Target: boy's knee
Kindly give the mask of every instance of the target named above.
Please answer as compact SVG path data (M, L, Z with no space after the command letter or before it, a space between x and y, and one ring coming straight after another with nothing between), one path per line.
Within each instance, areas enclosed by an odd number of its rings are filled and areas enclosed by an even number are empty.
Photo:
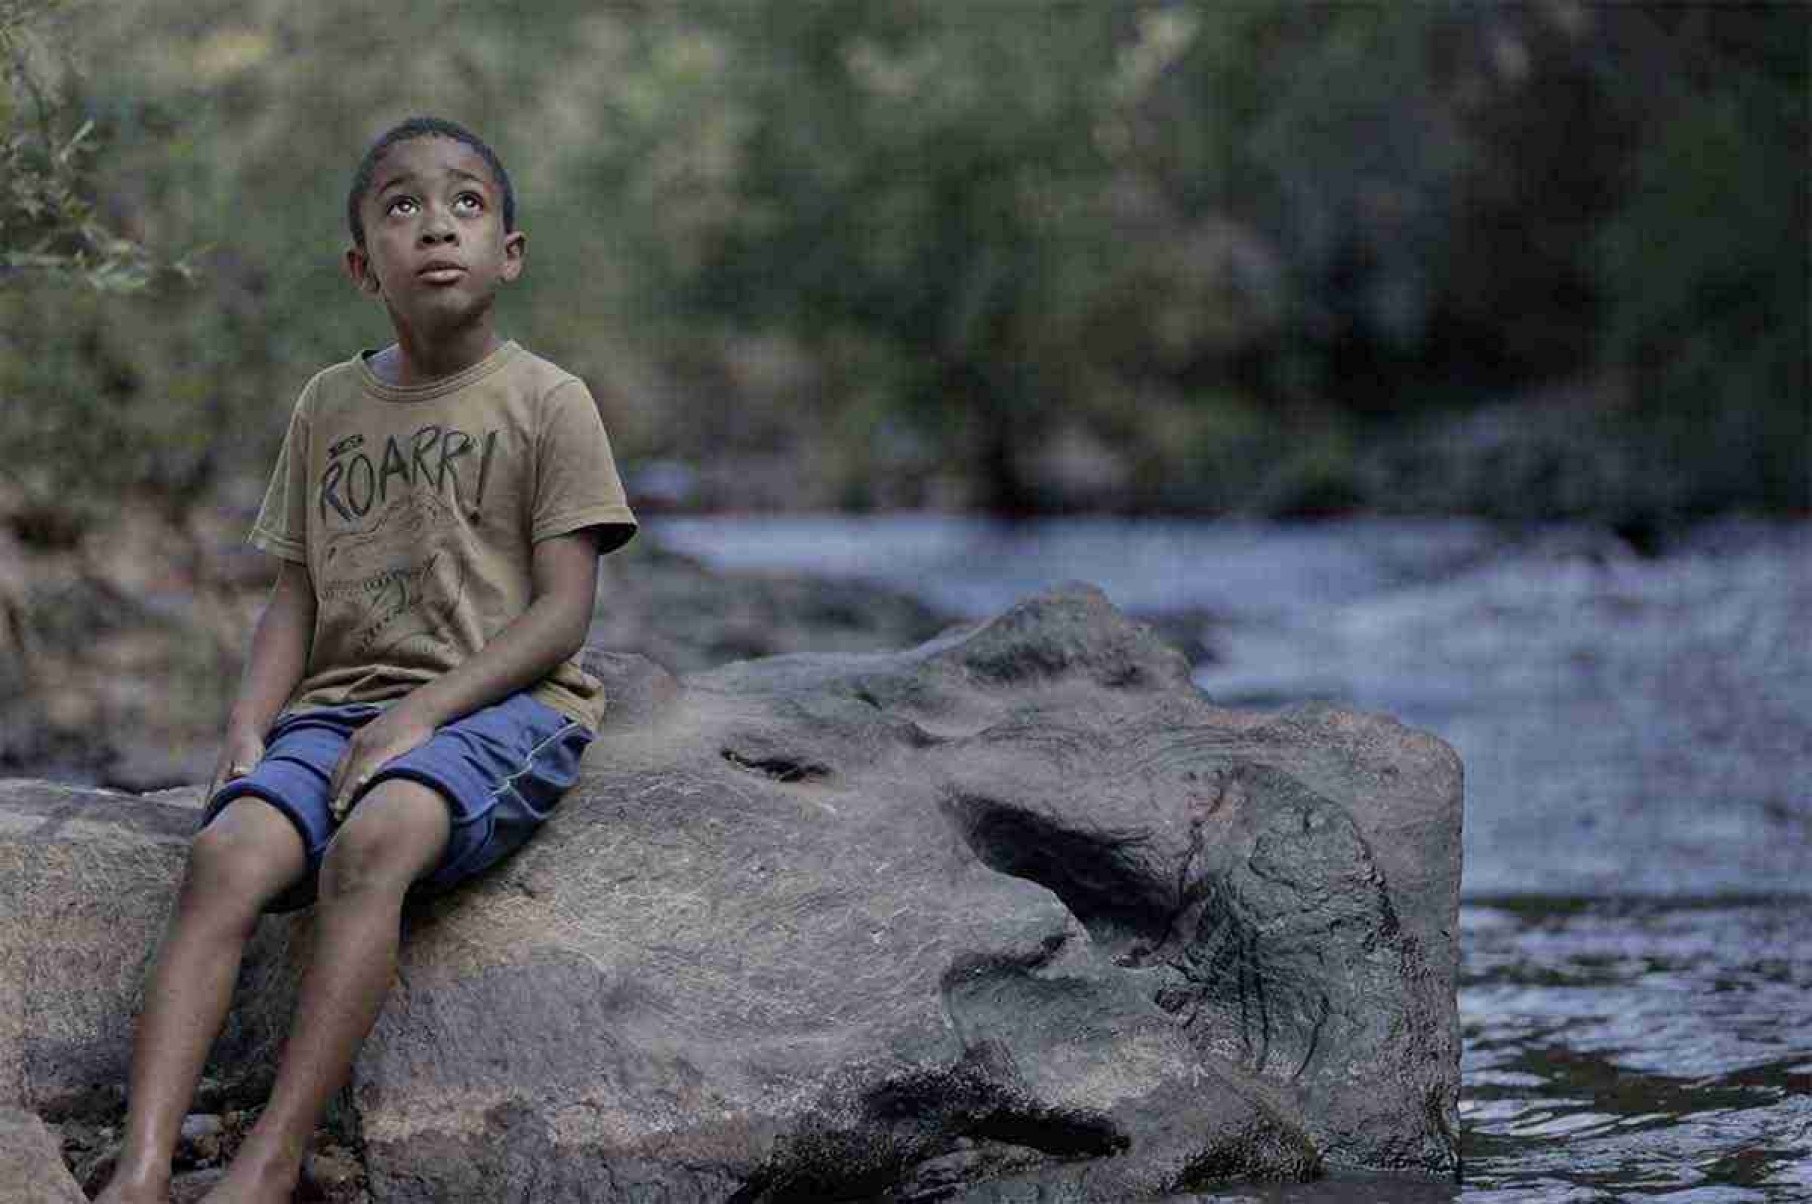
M320 871L319 894L325 900L376 892L400 895L420 876L433 868L445 847L451 829L447 803L433 789L411 781L393 779L376 785L358 804L326 850Z
M264 803L255 804L269 814L255 814L250 806L236 803L193 837L182 887L185 897L211 901L234 900L257 909L299 877L306 867L306 856L300 836L286 818Z

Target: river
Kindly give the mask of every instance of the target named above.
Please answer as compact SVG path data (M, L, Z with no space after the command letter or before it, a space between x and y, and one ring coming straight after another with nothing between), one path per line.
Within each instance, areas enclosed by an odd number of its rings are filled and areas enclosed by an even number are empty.
M946 515L667 518L648 524L661 542L721 568L773 568L859 578L903 589L952 614L980 618L1050 584L1086 579L1129 612L1195 636L1198 685L1221 704L1266 709L1318 698L1389 713L1448 739L1467 764L1461 984L1463 1175L1460 1185L1353 1180L1234 1191L1201 1199L1299 1204L1591 1202L1655 1197L1695 1204L1812 1200L1812 523L1714 522L1684 534L1656 558L1641 558L1605 533L1578 527L1505 530L1466 520L1348 520L1311 524L1076 518L1007 525Z

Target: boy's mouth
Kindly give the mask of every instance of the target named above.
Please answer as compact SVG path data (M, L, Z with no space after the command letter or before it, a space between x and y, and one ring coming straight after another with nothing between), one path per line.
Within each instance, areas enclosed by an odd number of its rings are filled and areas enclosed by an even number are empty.
M446 284L455 282L465 274L466 269L461 265L449 262L437 261L423 266L417 273L419 279L432 284Z

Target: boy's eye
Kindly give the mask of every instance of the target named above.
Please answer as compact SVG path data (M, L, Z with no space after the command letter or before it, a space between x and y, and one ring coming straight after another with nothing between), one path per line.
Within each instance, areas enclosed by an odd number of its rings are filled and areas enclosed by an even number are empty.
M391 200L386 207L386 214L405 214L413 212L416 207L416 202L413 197L399 196Z
M456 208L463 208L469 210L477 210L483 208L483 199L476 193L467 192L459 194L455 199L454 204Z

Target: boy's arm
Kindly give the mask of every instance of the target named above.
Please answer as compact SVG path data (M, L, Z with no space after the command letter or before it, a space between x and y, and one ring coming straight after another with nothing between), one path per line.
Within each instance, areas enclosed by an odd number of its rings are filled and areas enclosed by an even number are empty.
M336 768L329 790L330 806L337 819L343 817L351 797L380 766L425 742L438 727L535 683L581 649L590 624L594 602L598 553L595 536L589 528L537 541L532 552L532 599L529 607L472 657L415 690L356 732Z
M315 616L315 602L310 575L305 563L282 560L278 578L255 626L235 701L229 713L221 752L209 790L210 796L220 783L248 774L263 753L263 737L305 671L311 645Z

